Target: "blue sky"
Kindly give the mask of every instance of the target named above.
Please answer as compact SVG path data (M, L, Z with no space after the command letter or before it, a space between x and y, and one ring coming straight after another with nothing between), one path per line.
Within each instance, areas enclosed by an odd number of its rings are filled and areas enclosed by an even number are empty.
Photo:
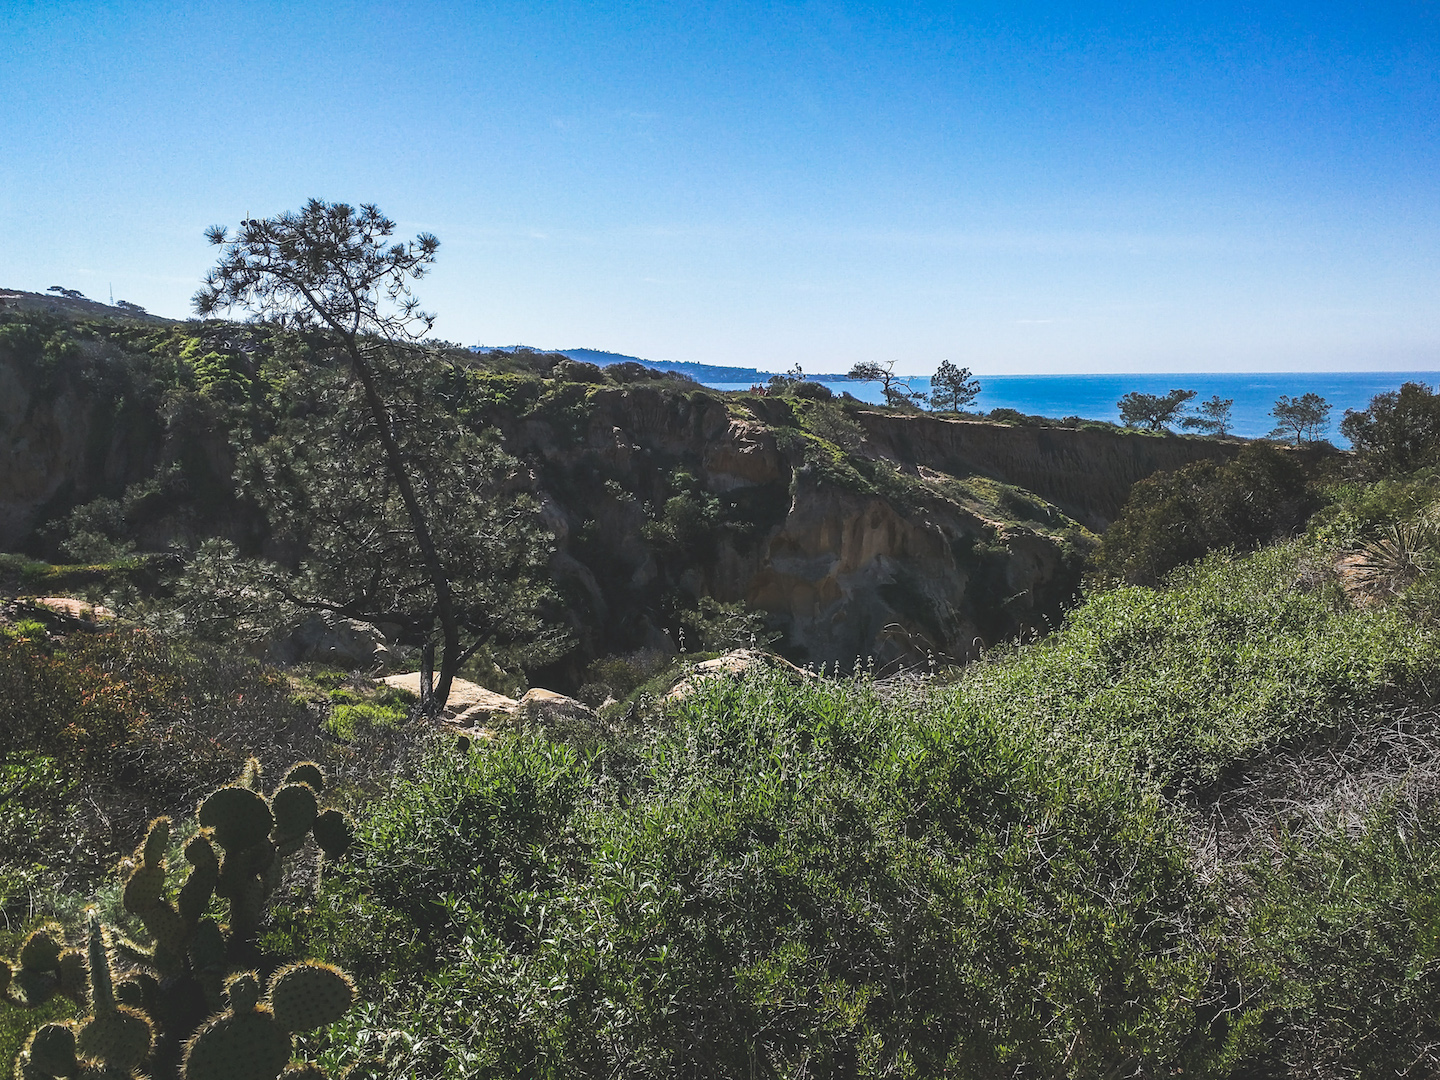
M877 359L923 374L945 357L984 373L1440 368L1440 16L1433 5L702 4L166 4L2 1L0 25L0 285L41 290L55 283L180 317L213 256L202 229L299 207L306 198L376 203L406 230L440 236L439 263L420 291L442 337L467 343L603 348L650 357L821 371Z

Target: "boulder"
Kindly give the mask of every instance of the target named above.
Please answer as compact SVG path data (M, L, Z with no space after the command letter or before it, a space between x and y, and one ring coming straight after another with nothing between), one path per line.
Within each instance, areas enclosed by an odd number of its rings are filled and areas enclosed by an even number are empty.
M520 700L516 711L518 715L543 722L558 720L589 720L595 717L594 711L579 700L542 688L531 688Z
M85 621L92 621L115 618L115 613L109 609L83 600L67 597L42 597L27 601L34 606L48 610L54 613Z
M396 659L391 647L384 635L374 624L344 617L332 612L319 612L309 616L293 631L277 652L292 660L324 663L347 668L371 668L388 665Z
M517 701L472 682L458 678L453 680L444 712L447 719L463 727L476 727L495 715L512 715L519 705ZM388 676L381 680L385 684L420 696L420 673L416 671Z
M770 667L796 678L816 678L815 674L799 667L774 654L756 649L739 649L694 665L664 696L664 700L675 702L683 701L705 682L713 679L726 677L737 678L758 667Z

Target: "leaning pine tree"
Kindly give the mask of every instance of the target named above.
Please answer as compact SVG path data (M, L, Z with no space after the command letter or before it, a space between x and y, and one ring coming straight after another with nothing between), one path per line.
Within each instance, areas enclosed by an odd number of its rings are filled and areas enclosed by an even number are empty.
M422 704L433 711L443 707L458 668L478 649L545 639L535 611L544 601L541 575L548 539L533 525L534 508L497 496L513 465L484 434L470 429L453 409L436 408L436 399L465 395L465 372L447 369L437 350L423 341L435 317L420 310L411 288L434 261L439 242L430 234L391 244L396 225L373 206L353 207L311 200L300 212L243 221L234 239L219 225L206 232L223 253L193 301L197 313L207 317L241 306L259 318L320 335L341 366L321 362L289 376L285 393L306 401L303 409L282 409L271 439L242 455L240 481L277 527L304 551L299 575L271 574L266 586L297 610L320 610L399 626L412 643L423 645ZM428 694L433 635L438 630L440 650L433 694Z

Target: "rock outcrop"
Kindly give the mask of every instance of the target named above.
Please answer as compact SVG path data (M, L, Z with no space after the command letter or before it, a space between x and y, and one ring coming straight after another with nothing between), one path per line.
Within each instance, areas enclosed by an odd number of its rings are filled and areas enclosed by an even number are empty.
M491 725L508 720L528 720L545 724L560 721L593 721L595 713L590 707L575 699L551 690L537 687L529 689L518 701L467 680L457 678L453 680L442 718L460 729L488 729ZM419 696L421 675L418 671L384 677L383 683Z
M781 399L726 399L707 393L607 387L590 391L584 428L567 430L536 415L517 423L497 415L510 452L532 464L532 480L559 546L551 566L568 587L571 625L584 644L580 657L656 645L657 630L675 642L676 609L704 597L762 612L782 651L798 661L848 665L872 656L879 662L972 657L985 646L1053 623L1077 587L1085 550L1122 505L1132 483L1153 471L1234 452L1230 446L1203 440L1057 428L1027 428L856 408L846 412L855 442L836 464L825 457L839 452L808 430L806 407ZM1007 512L964 494L978 477L988 493L1014 502ZM578 671L542 672L550 683L578 684ZM701 522L686 532L687 513Z
M1121 507L1132 483L1155 471L1233 453L1234 447L1214 441L1079 428L1013 426L885 411L854 403L720 395L694 385L629 383L571 365L572 381L515 373L503 394L477 389L465 415L500 429L505 449L525 464L513 485L530 490L556 543L550 566L576 646L565 658L528 676L548 686L578 688L597 657L769 643L795 661L821 664L969 658L986 645L1046 626L1058 618L1077 587L1086 550ZM249 553L293 561L299 552L271 552L267 523L233 491L231 433L223 428L224 408L202 393L149 378L144 357L126 359L96 341L80 341L72 358L53 371L0 352L0 548L39 547L36 528L88 499L140 490L135 542L141 551L190 546L201 536L225 536ZM309 626L298 647L305 655L362 667L391 662L390 643L363 627Z
M664 695L664 700L671 702L684 701L705 684L717 679L738 678L757 668L766 667L778 669L793 679L816 678L815 673L796 666L774 654L755 649L738 649L696 664L685 672Z
M15 550L49 515L49 511L102 494L119 493L127 485L151 474L158 462L159 439L153 423L147 425L137 416L117 416L116 402L104 402L87 388L67 382L51 387L36 387L15 365L0 360L0 549Z
M96 341L68 342L74 354L53 369L39 371L0 350L0 551L34 547L35 530L80 504L102 497L120 500L135 484L148 487L140 496L149 501L146 527L136 539L142 550L162 550L174 540L221 535L244 542L258 538L265 526L253 509L236 503L231 480L234 464L230 441L219 411L202 394L175 392L143 369Z
M516 700L464 679L455 678L452 682L445 710L448 716L465 726L474 726L487 717L512 715L519 704ZM389 686L406 691L419 698L422 677L418 671L387 676L380 681Z
M981 474L1036 493L1094 531L1102 531L1116 518L1134 482L1161 471L1170 471L1202 459L1226 460L1238 452L1239 444L1200 439L1114 431L1101 428L1028 427L914 414L897 414L863 409L855 414L875 451L900 462L924 466L953 475Z
M331 612L319 612L309 616L287 637L273 648L272 653L279 659L286 662L302 661L323 663L341 667L374 669L387 667L396 661L397 657L384 633L372 623L343 617Z
M518 717L537 721L543 725L557 721L574 720L588 721L594 719L595 713L591 708L578 700L551 690L537 687L527 691L518 702L513 713Z

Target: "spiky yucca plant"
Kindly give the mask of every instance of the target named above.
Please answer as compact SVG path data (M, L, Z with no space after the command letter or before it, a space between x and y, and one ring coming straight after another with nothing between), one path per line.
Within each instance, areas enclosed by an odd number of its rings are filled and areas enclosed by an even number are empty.
M1356 576L1369 591L1398 594L1440 565L1440 524L1428 513L1412 521L1393 522L1375 539L1361 546L1353 569Z

